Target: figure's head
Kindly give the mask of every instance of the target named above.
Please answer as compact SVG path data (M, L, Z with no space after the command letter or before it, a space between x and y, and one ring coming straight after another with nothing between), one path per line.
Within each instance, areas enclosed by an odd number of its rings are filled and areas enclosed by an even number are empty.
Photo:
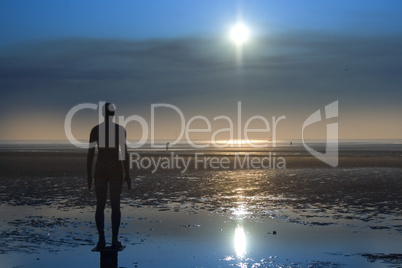
M105 105L103 107L103 116L106 117L114 116L115 115L115 111L116 109L114 104L110 103L105 103Z

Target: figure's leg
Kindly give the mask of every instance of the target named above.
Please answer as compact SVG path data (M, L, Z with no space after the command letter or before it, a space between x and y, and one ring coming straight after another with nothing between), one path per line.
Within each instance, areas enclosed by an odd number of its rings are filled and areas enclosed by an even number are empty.
M121 183L114 181L110 183L110 196L112 212L111 214L112 228L112 246L117 244L118 242L118 236L121 219L120 200L121 197L122 183Z
M97 230L99 235L98 245L105 246L104 222L104 212L106 204L107 198L107 185L104 181L98 180L98 183L95 182L96 195L97 199L96 208L95 218Z

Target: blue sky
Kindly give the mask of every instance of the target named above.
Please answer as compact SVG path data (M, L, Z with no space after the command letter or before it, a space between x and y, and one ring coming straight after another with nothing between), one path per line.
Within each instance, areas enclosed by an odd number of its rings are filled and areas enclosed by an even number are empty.
M392 1L271 1L264 0L256 1L235 1L231 0L209 1L99 1L40 1L1 1L0 6L1 27L0 36L2 46L32 40L76 37L97 38L147 39L152 38L176 38L186 36L218 36L224 34L225 28L229 27L236 21L238 16L242 16L245 21L257 28L259 34L263 35L272 32L290 29L299 29L322 30L333 32L357 32L361 34L373 34L400 33L402 20L399 15L402 8L402 3L396 0Z
M335 100L340 102L340 138L402 138L401 110L402 54L402 1L244 1L0 1L0 86L2 97L0 101L0 119L4 122L0 132L0 139L64 139L64 116L73 106L83 102L114 101L122 115L140 114L147 118L151 104L164 102L176 105L189 116L200 114L211 118L218 115L233 116L238 100L243 103L245 113L249 115L278 116L286 114L287 118L279 134L282 138L293 139L300 138L300 126L309 114ZM240 18L248 25L251 33L250 41L244 46L241 67L236 60L236 47L228 38L230 29ZM78 122L77 136L84 138L95 120L86 118ZM169 137L174 132L167 122L175 124L166 117L160 127L159 138ZM311 138L324 137L325 127L312 134Z

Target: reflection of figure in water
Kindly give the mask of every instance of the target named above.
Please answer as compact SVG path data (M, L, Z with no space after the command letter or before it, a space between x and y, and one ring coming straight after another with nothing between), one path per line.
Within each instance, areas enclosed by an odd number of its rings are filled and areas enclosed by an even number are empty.
M167 142L166 145L166 151L170 150L169 149L169 142Z
M95 189L97 202L96 205L96 212L95 217L99 238L96 249L99 250L105 248L106 244L104 230L104 210L106 205L108 188L109 188L112 213L111 217L112 223L112 249L119 250L122 246L118 239L118 235L121 217L120 206L120 199L123 182L123 178L127 183L129 190L131 186L131 180L129 175L128 156L126 144L126 132L123 127L113 122L114 112L114 104L106 103L103 108L103 114L106 120L93 128L90 134L90 147L88 151L87 163L88 189L91 190L92 180L92 167L95 151L95 147L98 147L98 154L96 163L94 176L95 180Z

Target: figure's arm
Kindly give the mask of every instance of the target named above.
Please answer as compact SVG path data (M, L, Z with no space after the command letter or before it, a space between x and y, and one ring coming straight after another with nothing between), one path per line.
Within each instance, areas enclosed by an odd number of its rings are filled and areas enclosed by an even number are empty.
M96 138L94 132L94 128L91 132L89 142L90 143L88 151L87 160L87 179L88 189L91 190L92 181L93 179L92 174L92 170L93 162L95 151L95 146L91 144L96 141Z
M131 189L131 180L129 172L129 156L127 148L126 133L127 132L123 132L125 133L125 138L124 140L125 142L123 146L124 150L125 157L123 163L124 170L125 176L124 180L127 182L128 189Z

